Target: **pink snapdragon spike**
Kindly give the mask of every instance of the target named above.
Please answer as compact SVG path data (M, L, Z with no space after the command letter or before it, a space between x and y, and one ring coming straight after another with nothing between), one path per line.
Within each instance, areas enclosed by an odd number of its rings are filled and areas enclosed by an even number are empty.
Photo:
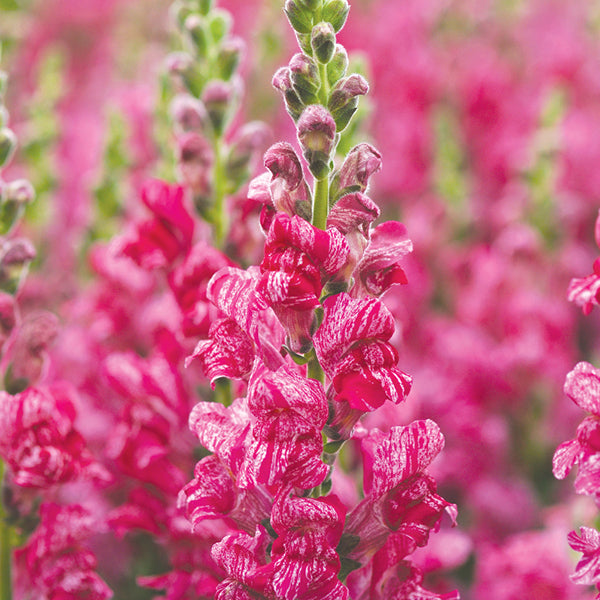
M567 376L564 389L567 396L583 409L593 414L584 419L578 427L576 439L562 443L556 450L553 460L553 474L559 479L563 479L577 463L579 471L574 485L577 493L598 497L598 491L600 487L600 470L597 459L600 452L600 371L587 362L580 362Z
M142 201L152 214L152 218L132 225L120 240L121 253L133 259L140 266L149 270L167 267L178 257L187 253L191 246L194 230L194 222L187 210L184 203L184 187L177 185L170 185L160 180L150 180L144 187L142 191Z
M310 349L314 317L314 309L320 306L319 299L324 283L340 270L346 261L349 250L348 244L340 233L334 228L324 231L317 228L298 216L290 217L283 213L278 213L271 223L265 246L265 255L261 265L262 277L257 289L263 296L276 313L287 333L291 349L295 352L303 353Z
M331 380L334 392L334 399L338 402L347 402L352 409L368 412L380 407L386 399L396 403L403 401L410 390L412 379L396 367L398 353L388 341L394 333L394 323L392 315L379 300L372 298L353 299L346 292L326 299L323 304L325 311L323 321L313 338L316 353L322 367Z
M593 273L585 278L575 278L571 280L568 289L568 300L582 307L582 309L585 315L590 314L594 306L600 304L600 257L593 262ZM600 247L600 210L595 225L595 240L598 247Z
M443 448L444 438L437 424L430 420L416 421L405 427L392 427L388 435L379 434L362 442L365 455L364 467L365 471L364 482L365 498L348 516L344 533L347 545L346 557L366 565L372 557L374 571L384 565L388 568L394 565L385 562L393 559L397 562L427 543L430 531L437 529L443 515L446 511L454 522L457 508L436 494L436 482L426 473L426 469Z
M325 498L311 498L289 497L289 492L284 491L273 507L271 518L271 524L278 536L273 543L271 554L272 561L271 565L272 571L271 585L276 597L285 600L347 600L349 590L339 581L340 559L335 549L340 540L343 527L346 509L336 497L331 495Z
M248 394L248 407L256 419L252 429L252 435L240 476L241 487L252 487L255 483L261 483L275 493L282 485L291 485L305 489L310 489L320 484L327 475L328 466L320 460L323 449L322 430L328 415L327 403L322 385L315 380L305 378L290 367L284 366L275 371L270 371L258 363L250 380Z
M81 434L75 429L74 422L76 418L75 391L65 384L56 383L46 388L29 388L13 397L5 392L0 393L0 454L12 469L15 483L23 487L45 488L81 478L91 479L99 483L110 480L110 476L102 466L96 462Z
M28 598L33 590L37 597L49 600L105 600L112 597L112 592L95 571L97 563L96 557L86 546L86 540L103 530L97 518L80 505L64 506L45 502L40 508L40 523L26 545L15 552L17 589L23 587L21 591ZM35 590L30 589L33 583Z
M583 585L595 585L600 591L600 535L597 530L587 527L581 527L579 535L574 531L570 532L568 536L569 545L574 551L582 553L582 557L576 567L575 573L571 576L571 580L575 583ZM600 598L600 592L596 597L596 599Z

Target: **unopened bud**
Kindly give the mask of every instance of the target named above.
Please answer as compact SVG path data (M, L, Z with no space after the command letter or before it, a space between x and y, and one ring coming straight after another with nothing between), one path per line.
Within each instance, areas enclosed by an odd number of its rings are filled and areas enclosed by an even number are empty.
M237 184L241 183L248 175L255 158L260 150L264 149L269 133L268 127L264 123L257 121L245 124L240 130L232 146L227 158L226 167L226 171L229 179Z
M181 132L196 131L201 131L208 119L208 115L203 103L197 99L188 94L179 94L173 100L170 107L170 115L176 126Z
M227 82L220 80L212 80L205 87L202 97L203 102L205 106L214 131L216 135L221 135L224 131L228 116L231 114L236 96L236 91L235 82Z
M2 128L0 131L0 167L6 165L12 157L16 148L17 140L13 131L7 128Z
M335 86L339 80L343 78L346 74L349 62L348 55L345 49L342 45L338 44L337 43L333 57L327 66L327 78L330 86Z
M369 89L367 82L363 77L357 74L354 74L339 81L332 91L329 99L328 106L335 121L338 131L342 131L346 127L354 113L358 107L358 96L366 94Z
M30 182L24 179L19 179L4 185L2 189L0 201L0 235L7 235L20 220L24 212L25 206L33 201L35 197L35 192Z
M312 15L311 11L297 1L293 0L287 0L284 7L284 11L292 27L296 32L305 34L311 32L312 24Z
M344 27L349 10L349 5L347 0L327 0L323 8L322 17L323 21L330 22L336 32L338 32Z
M245 48L243 40L238 37L231 37L224 41L217 55L217 66L220 78L224 80L229 80L234 74L238 67Z
M177 156L178 164L182 177L186 184L196 195L200 194L204 195L208 193L210 185L211 170L214 158L212 149L207 140L196 132L189 132L177 138Z
M209 43L208 34L205 22L199 15L192 13L185 19L184 28L193 44L199 57L205 57L208 53Z
M17 315L14 297L12 295L0 292L0 352L2 347L13 331L17 320Z
M298 119L304 108L304 105L293 87L291 80L291 70L287 67L282 67L275 72L272 81L272 85L282 93L287 111L295 122Z
M8 111L4 105L0 104L0 128L4 127L8 125L9 118L9 114Z
M209 16L209 23L208 25L213 42L219 44L229 32L231 28L233 19L231 15L228 11L221 9L214 9Z
M291 59L289 65L291 82L296 92L304 104L313 104L317 102L317 93L320 87L320 83L318 67L311 58L301 53L297 53Z
M210 12L213 6L213 0L199 0L198 3L198 7L201 14L206 15Z
M331 191L330 198L334 201L346 194L357 192L362 192L367 188L370 177L381 169L381 156L375 148L366 143L361 143L350 150L339 170L334 177L331 186Z
M303 150L303 154L309 165L309 169L316 179L324 179L330 171L330 156L335 144L336 123L327 109L320 105L315 104L307 107L300 117L297 126L299 141Z
M175 52L168 55L166 59L166 68L169 74L180 86L185 88L194 96L199 96L202 90L204 79L200 72L199 72L191 55L185 52Z
M13 295L18 291L23 281L26 276L29 264L35 257L36 253L34 248L28 240L21 238L17 238L6 241L0 253L0 290Z
M334 54L336 46L336 39L333 27L330 23L322 22L313 27L311 37L311 47L318 61L323 64L328 63L332 58Z
M169 12L171 19L180 29L184 28L185 21L187 17L193 13L192 8L179 0L177 0L170 6Z
M311 11L314 11L322 5L323 0L298 0L299 4L307 9Z

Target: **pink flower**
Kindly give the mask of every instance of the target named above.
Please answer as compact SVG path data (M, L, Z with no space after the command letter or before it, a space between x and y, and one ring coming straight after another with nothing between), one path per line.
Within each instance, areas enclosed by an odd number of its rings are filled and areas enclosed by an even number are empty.
M272 307L287 332L293 352L305 353L310 347L315 308L320 305L319 299L324 283L340 270L346 261L349 250L347 243L341 234L333 227L324 232L297 216L290 217L283 213L278 213L272 221L265 246L265 256L261 264L262 279L257 289Z
M284 337L284 331L273 311L256 289L260 280L260 274L257 267L252 267L245 271L241 269L232 267L221 268L211 279L207 289L207 296L212 303L230 319L234 321L244 333L248 335L255 346L255 351L267 366L275 369L284 362L280 352Z
M147 269L165 268L175 261L178 257L187 253L191 246L194 230L194 222L184 204L184 188L178 185L170 185L160 180L149 180L142 190L142 201L152 214L152 218L132 225L120 240L120 247L123 254L130 257L140 266Z
M25 546L14 553L17 572L17 585L24 588L25 598L35 589L36 597L46 600L105 600L112 597L112 592L95 571L97 562L95 556L85 545L85 540L102 530L96 517L79 505L68 506L46 503L40 507L41 522Z
M58 383L46 388L29 388L14 397L4 392L0 392L0 453L10 466L14 474L15 483L22 486L43 488L84 477L100 480L110 479L108 473L96 462L86 446L85 440L75 428L74 423L76 416L75 393L69 386Z
M169 274L169 284L175 298L183 314L182 329L184 335L206 337L211 324L216 320L218 313L217 309L210 303L207 297L207 289L210 278L220 269L228 266L232 266L232 262L220 251L201 241L194 245L182 263L176 266Z
M267 488L275 491L283 485L292 485L305 489L315 487L323 481L329 469L321 459L323 449L322 430L328 415L327 403L321 383L303 376L286 366L274 371L270 371L258 364L250 380L248 394L248 407L256 419L252 429L252 436L240 476L243 487L251 487L256 482L265 484Z
M400 223L393 221L388 221L377 226L371 234L369 243L354 273L355 283L350 292L353 297L360 297L367 294L379 296L389 289L393 284L407 284L406 275L400 265L401 260L412 251L412 242L407 236L406 228Z
M339 581L340 559L335 549L340 540L346 509L335 496L315 499L311 498L290 497L286 490L274 505L270 523L278 536L273 543L271 555L272 561L271 565L272 571L271 585L277 597L283 600L346 600L349 590Z
M261 600L266 597L271 598L269 582L270 569L267 563L267 547L271 540L262 526L257 526L253 537L246 533L238 532L228 535L219 542L213 545L211 553L214 560L228 575L217 587L214 600Z
M570 532L568 536L569 546L574 550L583 554L582 559L577 563L576 572L571 577L572 581L578 584L585 585L595 585L600 590L600 534L594 529L586 527L581 527L579 536L575 531ZM600 597L599 593L596 598Z
M396 367L398 356L397 351L388 341L394 333L394 321L392 315L379 300L372 298L353 299L346 293L327 298L324 303L325 312L322 324L314 335L314 344L319 362L331 380L335 394L334 399L338 402L347 401L350 407L364 412L373 410L381 406L386 399L398 403L404 400L410 389L412 381L410 377Z
M600 370L594 368L590 363L580 362L575 367L567 376L564 389L566 395L584 410L591 412L593 416L586 417L579 426L577 430L577 438L563 443L556 450L553 460L553 474L559 479L563 479L575 464L579 464L579 471L574 485L577 493L597 496L600 489L600 469L597 458L600 451Z
M425 472L428 466L443 448L444 439L438 426L431 420L414 422L405 427L392 427L387 437L380 433L363 442L365 458L364 465L364 482L365 498L348 516L344 533L345 556L365 565L372 556L377 569L390 556L397 562L427 543L430 531L437 528L444 512L448 512L454 521L457 508L436 494L436 482Z

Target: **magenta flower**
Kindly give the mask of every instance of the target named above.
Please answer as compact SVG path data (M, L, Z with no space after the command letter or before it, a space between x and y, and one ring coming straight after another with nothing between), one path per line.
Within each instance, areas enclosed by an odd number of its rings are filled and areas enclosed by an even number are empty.
M574 531L570 532L568 536L569 546L574 550L583 554L577 565L575 573L571 577L572 581L578 584L585 585L595 585L600 589L600 533L594 529L586 527L581 527L579 535ZM596 599L600 598L600 594L597 594Z
M213 559L229 575L216 587L215 600L262 600L266 598L274 598L271 592L269 583L270 567L267 563L267 547L271 540L262 526L257 526L253 537L246 533L238 532L228 535L219 542L213 545L211 552Z
M201 444L213 454L197 462L194 472L194 478L179 493L178 504L185 512L192 525L193 530L201 529L206 519L223 518L229 523L250 533L254 531L256 525L269 516L273 499L260 484L254 482L249 485L241 485L240 469L246 456L246 451L249 444L250 420L251 416L244 400L237 400L229 407L210 402L199 402L190 413L190 428L198 437Z
M567 376L564 389L566 395L582 409L593 414L584 419L578 427L576 439L562 443L556 450L553 460L553 474L559 479L563 479L575 464L579 465L579 471L574 485L577 493L588 495L597 496L600 488L600 468L597 461L600 450L600 371L587 362L579 362Z
M410 389L412 381L410 377L396 367L398 356L397 351L388 341L394 333L394 318L381 301L373 298L355 299L344 293L327 298L324 303L325 312L322 324L314 335L314 344L319 362L331 380L337 402L348 402L351 408L365 412L374 410L383 404L386 399L398 403L404 400Z
M37 598L45 600L105 600L112 597L112 592L95 571L97 563L96 556L85 546L85 541L94 534L102 531L102 527L97 518L80 505L64 506L45 502L40 508L41 522L24 547L15 552L15 560L17 572L17 587L23 586L24 597L29 597L33 591ZM19 585L19 578L23 576L23 583ZM30 590L31 582L35 586L35 590Z
M369 243L354 273L355 283L350 292L353 297L360 297L367 294L379 296L389 289L393 284L407 284L407 277L399 264L405 256L412 251L412 241L408 239L406 229L403 224L393 221L388 221L379 225L372 231Z
M74 423L76 416L75 393L69 386L57 383L47 388L29 388L14 397L4 392L0 392L0 454L12 469L15 483L25 487L45 488L84 477L100 481L110 479L109 475L103 467L96 462L87 447L84 438L75 428Z
M233 266L231 260L218 250L202 241L193 246L183 262L175 267L169 274L169 283L170 287L183 315L182 324L182 330L185 336L207 337L211 323L215 321L218 315L218 311L209 301L207 297L207 291L209 280L219 269L229 266Z
M585 278L575 278L571 280L568 289L568 300L582 307L584 314L589 314L592 310L594 305L598 305L600 300L600 257L593 262L593 273ZM596 243L600 248L600 210L595 225L595 239Z
M142 202L151 212L153 216L149 219L132 225L119 241L121 252L132 259L140 266L147 269L165 268L181 255L185 255L191 247L194 230L194 222L187 210L184 203L184 188L178 185L170 185L160 180L150 180L144 187L142 191Z
M454 521L457 508L436 494L436 482L425 470L444 447L444 438L437 424L430 420L416 421L405 427L393 427L386 436L380 433L363 441L364 455L364 481L365 499L349 513L344 532L346 556L365 565L373 556L373 569L378 569L385 564L387 569L396 563L389 564L389 560L400 561L419 547L426 545L431 530L437 528L444 512L448 512Z
M308 379L286 366L273 372L258 364L250 380L248 395L248 407L256 419L252 429L252 436L240 476L242 487L252 487L256 482L264 484L275 493L282 485L291 485L305 489L319 485L325 478L329 468L320 460L323 449L322 430L328 415L327 401L321 384L315 380Z
M271 565L272 571L271 586L277 598L283 600L346 600L349 590L339 581L340 559L335 549L341 538L346 509L335 496L315 499L311 498L289 497L289 492L285 491L274 505L270 523L278 536L273 543L271 555L272 561Z
M314 317L314 309L320 305L319 299L324 283L340 270L346 261L349 250L347 243L337 229L320 230L298 216L290 217L282 212L275 216L270 227L265 246L265 256L261 264L262 278L257 289L272 307L288 334L291 349L295 352L304 353L310 348Z
M280 352L284 337L284 331L276 316L257 289L260 282L260 274L257 267L252 267L246 271L232 267L226 267L218 271L210 280L207 291L208 298L222 313L237 324L242 331L249 336L255 346L255 352L268 367L275 369L284 362Z

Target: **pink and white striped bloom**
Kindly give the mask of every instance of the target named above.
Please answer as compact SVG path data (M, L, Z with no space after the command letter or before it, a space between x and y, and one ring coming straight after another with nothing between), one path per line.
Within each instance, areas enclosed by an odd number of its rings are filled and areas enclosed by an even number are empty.
M324 320L314 336L314 345L318 359L325 372L331 380L334 400L348 403L351 408L365 412L374 410L388 400L398 404L404 400L410 389L412 381L409 376L396 367L398 359L397 351L388 341L394 333L394 321L391 314L380 300L373 298L352 299L346 292L327 298L324 303Z

